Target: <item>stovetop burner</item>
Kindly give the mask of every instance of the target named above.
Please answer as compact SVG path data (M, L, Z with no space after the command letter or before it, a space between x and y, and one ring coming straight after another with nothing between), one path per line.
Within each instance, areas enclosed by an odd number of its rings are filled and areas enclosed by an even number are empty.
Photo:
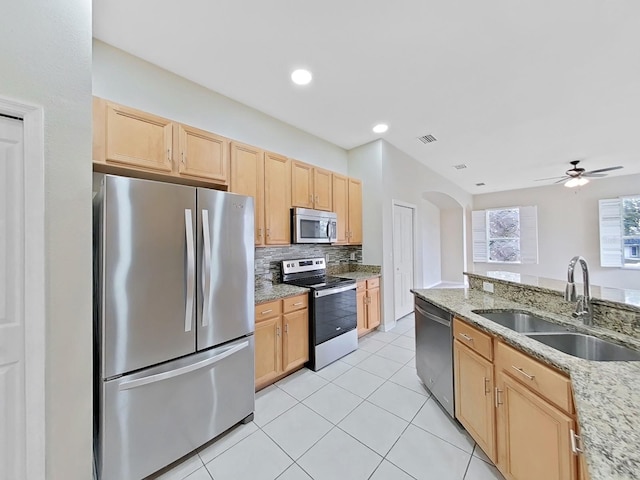
M326 266L324 258L307 259L287 260L281 262L283 283L310 288L316 290L331 288L344 285L356 284L355 280L328 275L326 275Z

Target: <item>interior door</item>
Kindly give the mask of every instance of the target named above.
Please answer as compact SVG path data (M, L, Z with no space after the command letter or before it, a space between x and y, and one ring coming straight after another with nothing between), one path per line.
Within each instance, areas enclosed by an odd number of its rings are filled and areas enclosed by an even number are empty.
M25 448L26 436L25 397L24 305L25 294L24 287L24 251L25 235L24 226L23 133L22 121L0 117L0 200L0 412L0 478L5 479L25 478Z
M393 251L394 273L394 300L395 320L401 318L410 313L413 309L413 296L410 290L413 286L414 271L413 242L414 233L413 228L413 219L414 209L409 207L394 204L393 209Z
M214 190L199 188L197 192L198 211L197 228L198 261L197 266L198 291L197 312L197 349L202 350L254 332L254 201L252 197Z
M103 252L99 259L103 284L99 293L103 298L103 309L101 323L103 350L103 378L108 378L182 356L195 351L194 307L195 289L195 191L192 187L106 175L102 189L96 198L98 206L94 220L100 227L98 231L98 248Z

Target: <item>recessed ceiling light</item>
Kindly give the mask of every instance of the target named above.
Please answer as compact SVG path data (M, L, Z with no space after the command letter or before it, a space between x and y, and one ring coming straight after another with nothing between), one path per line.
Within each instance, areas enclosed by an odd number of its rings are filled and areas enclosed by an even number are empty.
M298 69L291 73L291 78L293 82L299 85L306 85L310 83L312 79L312 75L310 71L303 69Z
M378 124L373 127L373 132L378 133L383 133L387 131L388 129L388 125L386 124Z

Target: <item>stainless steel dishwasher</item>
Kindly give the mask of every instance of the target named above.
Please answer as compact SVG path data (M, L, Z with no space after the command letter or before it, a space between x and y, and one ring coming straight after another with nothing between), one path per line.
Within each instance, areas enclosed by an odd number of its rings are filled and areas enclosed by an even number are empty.
M415 301L416 364L417 374L424 384L447 412L454 418L454 393L453 389L452 318L451 314L416 296Z

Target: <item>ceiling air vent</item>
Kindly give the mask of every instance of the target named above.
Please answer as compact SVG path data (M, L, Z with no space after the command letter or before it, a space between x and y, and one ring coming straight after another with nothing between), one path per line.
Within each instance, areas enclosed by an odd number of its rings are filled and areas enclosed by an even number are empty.
M474 185L479 186L483 186L487 185L483 182L479 182L481 183L477 183Z
M465 164L457 164L459 165L454 165L453 167L458 170L465 169L467 168L467 165Z
M434 142L437 140L433 135L425 135L417 138L423 143L426 144Z

